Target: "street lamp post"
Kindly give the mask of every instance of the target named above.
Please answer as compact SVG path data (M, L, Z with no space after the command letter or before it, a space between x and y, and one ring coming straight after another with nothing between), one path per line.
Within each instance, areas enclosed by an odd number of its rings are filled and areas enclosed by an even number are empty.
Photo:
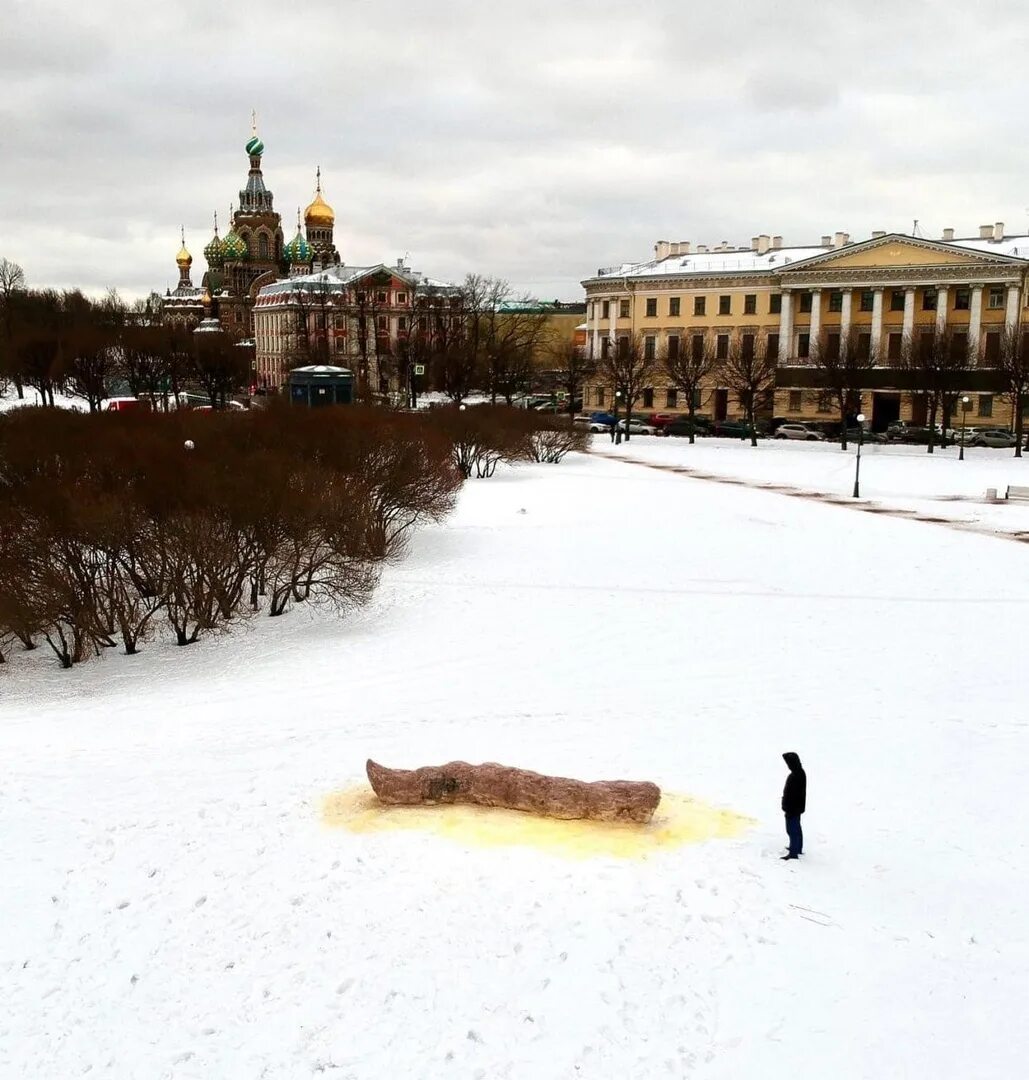
M858 444L856 458L856 466L853 496L856 499L860 497L859 479L860 475L860 469L861 451L863 443L863 426L865 419L864 413L859 413L856 418L859 426L858 431Z
M620 400L622 396L622 392L616 390L614 395L615 401L614 421L613 430L613 439L616 444L620 444L622 440L622 434L619 425L619 412Z
M962 409L962 414L961 437L959 451L959 460L964 461L966 415L970 399L968 395L963 395L961 399Z

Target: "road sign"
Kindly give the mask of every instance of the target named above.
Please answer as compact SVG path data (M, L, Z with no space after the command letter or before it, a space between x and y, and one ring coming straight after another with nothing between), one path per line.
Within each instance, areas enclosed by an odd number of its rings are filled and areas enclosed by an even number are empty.
M425 373L425 364L415 364L414 367L414 374L417 376L423 376Z

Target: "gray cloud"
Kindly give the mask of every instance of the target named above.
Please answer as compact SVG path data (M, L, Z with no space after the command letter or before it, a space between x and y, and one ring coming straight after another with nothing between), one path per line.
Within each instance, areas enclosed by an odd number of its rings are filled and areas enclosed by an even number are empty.
M1029 35L1029 14L1017 3L784 0L774 6L729 0L709 10L671 2L496 5L449 0L439 4L342 2L140 5L101 0L89 4L6 2L0 44L0 253L23 264L30 282L142 293L174 283L179 223L185 224L198 271L215 208L223 216L245 180L250 109L258 108L267 179L288 231L311 193L317 163L337 214L337 243L348 262L390 260L408 252L414 265L436 276L459 278L469 271L498 274L541 296L577 297L579 280L601 265L648 255L655 238L742 242L762 230L800 243L840 228L860 237L877 228L973 229L981 218L1024 227L1028 157L1017 132L1029 95L1017 76Z

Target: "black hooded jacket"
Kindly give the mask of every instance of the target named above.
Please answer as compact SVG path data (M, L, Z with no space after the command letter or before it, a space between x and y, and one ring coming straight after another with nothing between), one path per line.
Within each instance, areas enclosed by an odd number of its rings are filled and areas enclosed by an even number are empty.
M795 816L804 813L806 806L806 775L798 755L794 752L787 752L782 755L790 771L784 787L782 799L782 810L786 815Z

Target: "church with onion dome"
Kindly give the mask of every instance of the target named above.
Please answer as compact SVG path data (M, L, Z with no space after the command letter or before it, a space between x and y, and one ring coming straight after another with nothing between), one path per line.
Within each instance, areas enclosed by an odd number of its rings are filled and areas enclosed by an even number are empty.
M165 320L195 328L204 318L217 318L223 330L240 341L254 338L253 312L260 289L284 278L305 275L340 264L333 237L335 217L321 190L320 166L317 171L314 197L301 217L298 210L296 235L286 243L279 213L275 210L273 193L265 185L262 167L265 146L255 127L244 149L250 164L245 187L239 191L238 203L230 206L226 234L221 237L215 213L213 235L202 250L207 267L197 287L192 282L192 257L187 249L184 232L176 262L180 277L174 290L169 289L163 299Z

